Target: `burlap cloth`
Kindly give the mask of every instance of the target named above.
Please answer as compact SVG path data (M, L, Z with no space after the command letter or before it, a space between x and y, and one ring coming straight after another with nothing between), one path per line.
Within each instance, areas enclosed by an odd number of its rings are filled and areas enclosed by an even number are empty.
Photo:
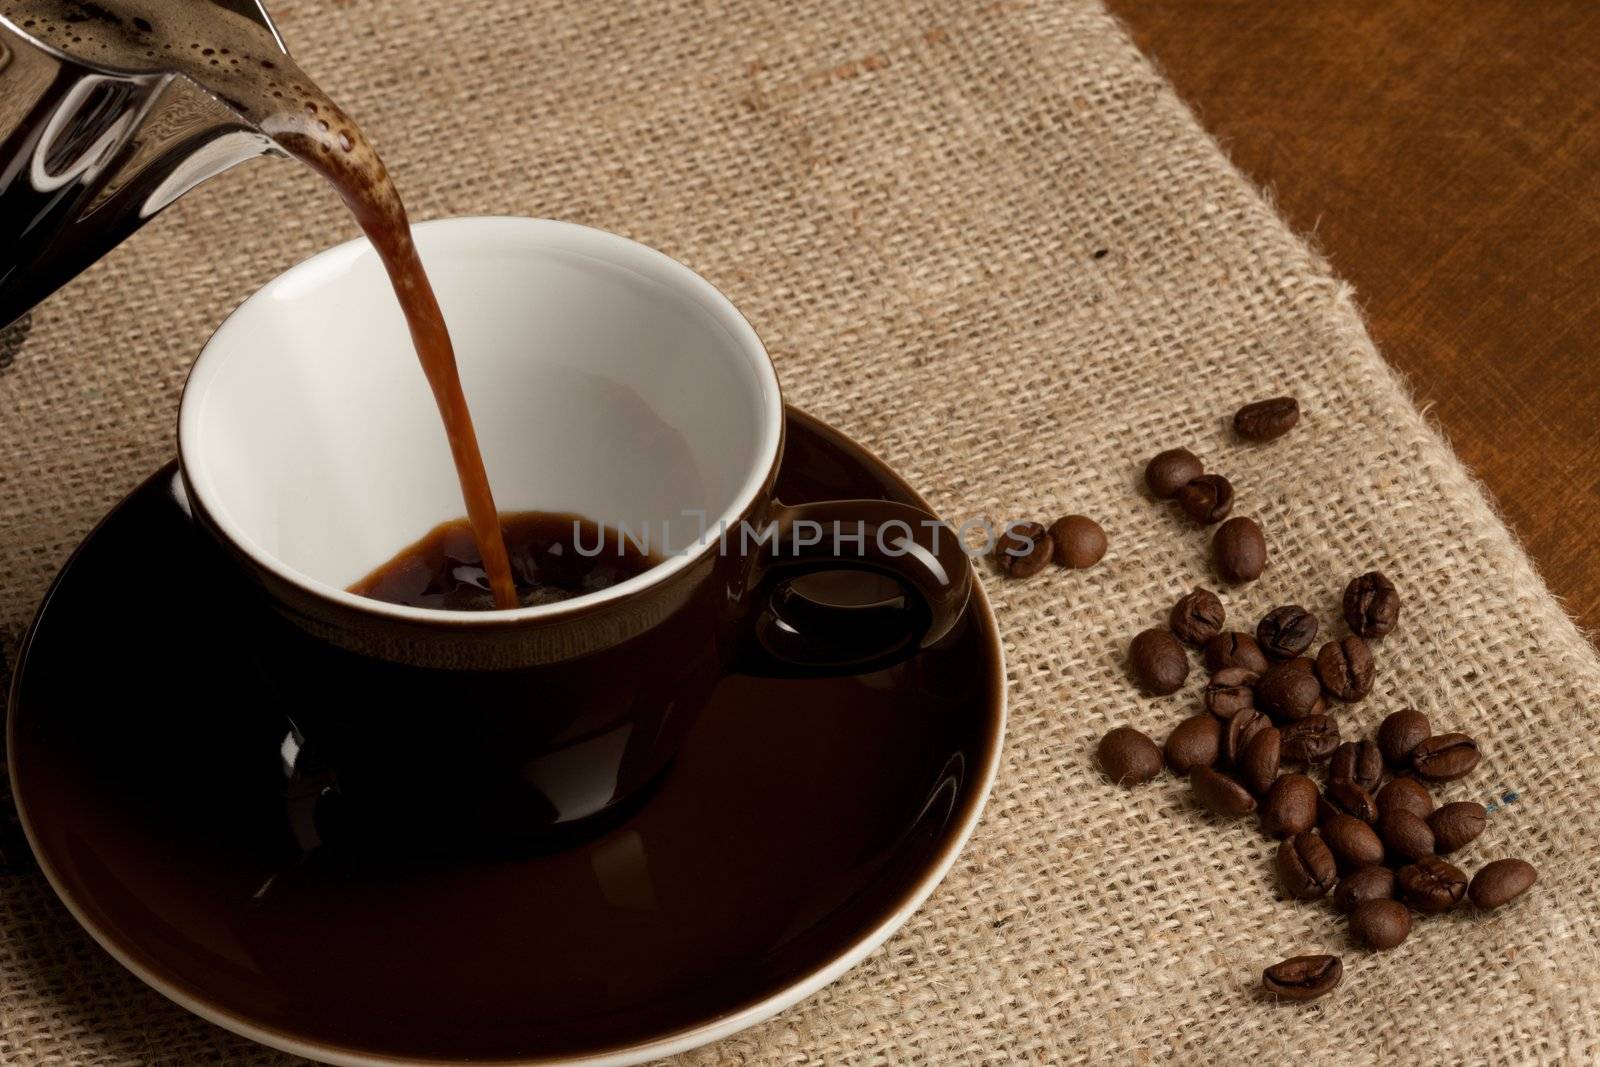
M1474 484L1371 346L1353 298L1236 171L1098 3L1057 0L634 0L280 1L274 11L305 66L370 129L419 217L469 213L552 215L617 230L678 256L730 294L771 345L790 399L872 446L950 517L1092 514L1110 531L1111 553L1095 571L986 582L1005 634L1011 685L1010 732L995 793L975 837L941 889L887 945L833 986L762 1026L687 1057L694 1062L1191 1060L1593 1058L1600 1049L1600 908L1591 889L1600 852L1599 664ZM1132 792L1110 786L1091 761L1095 739L1124 721L1160 736L1194 706L1199 672L1177 697L1139 698L1122 672L1126 640L1208 573L1204 535L1136 491L1143 458L1175 443L1189 445L1234 479L1242 511L1262 520L1274 553L1265 579L1225 598L1236 621L1297 600L1333 627L1344 580L1379 565L1407 596L1402 628L1381 645L1376 693L1342 718L1349 733L1408 703L1484 740L1486 761L1446 794L1498 805L1464 865L1521 854L1543 872L1533 896L1491 919L1463 912L1423 922L1404 947L1380 956L1351 949L1331 908L1279 901L1270 874L1271 845L1253 826L1201 816L1170 778ZM186 368L213 325L258 283L354 230L332 195L288 161L258 161L208 183L35 313L30 338L0 377L0 617L9 658L50 577L95 520L173 451L173 416ZM282 1062L170 1005L126 974L79 931L35 872L0 878L0 1060L6 1063ZM1254 992L1261 966L1287 954L1324 949L1347 956L1345 988L1313 1008L1273 1007ZM1297 393L1307 413L1293 436L1266 448L1236 446L1224 420L1244 399Z

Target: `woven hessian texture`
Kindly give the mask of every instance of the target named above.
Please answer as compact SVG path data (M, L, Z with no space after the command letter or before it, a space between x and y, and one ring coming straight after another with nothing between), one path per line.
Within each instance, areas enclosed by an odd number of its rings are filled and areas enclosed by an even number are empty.
M667 251L710 278L744 310L771 348L790 399L875 449L951 519L1095 515L1112 539L1102 566L1015 583L984 573L1006 639L1011 726L996 789L977 833L943 886L889 943L833 986L765 1024L692 1055L692 1063L1156 1061L1594 1058L1600 1051L1600 956L1593 871L1600 862L1600 743L1593 726L1600 665L1458 462L1415 408L1364 332L1352 294L1272 213L1098 4L1034 0L613 0L283 1L273 7L302 64L369 129L420 219L456 214L552 215L615 230ZM1467 911L1423 921L1402 949L1378 956L1351 949L1331 908L1278 899L1266 840L1251 821L1229 823L1198 813L1174 779L1129 791L1108 784L1091 759L1097 737L1124 722L1160 737L1196 705L1201 672L1169 699L1140 698L1123 674L1126 640L1209 574L1205 533L1141 495L1137 474L1153 450L1182 443L1227 474L1271 541L1265 578L1224 596L1232 619L1249 625L1273 604L1298 601L1335 629L1340 589L1352 574L1379 566L1406 595L1402 627L1379 647L1375 694L1341 716L1348 736L1407 704L1483 739L1484 764L1441 796L1497 803L1483 837L1459 858L1469 872L1493 856L1522 855L1543 872L1531 897L1488 919ZM262 281L355 230L333 195L289 161L240 167L194 192L33 315L31 336L0 376L0 614L8 660L50 577L99 516L172 452L175 409L186 368L214 325ZM36 873L0 879L0 1060L21 1064L283 1062L174 1008L121 970L79 931ZM1346 956L1344 988L1313 1007L1275 1007L1256 993L1261 966L1287 954L1327 950ZM1293 435L1267 447L1233 443L1226 416L1243 401L1290 392L1306 411Z

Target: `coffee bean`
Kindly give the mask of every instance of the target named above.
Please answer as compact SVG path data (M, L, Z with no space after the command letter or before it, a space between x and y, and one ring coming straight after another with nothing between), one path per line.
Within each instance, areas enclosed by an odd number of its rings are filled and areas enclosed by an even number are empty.
M1489 863L1479 870L1471 881L1469 891L1472 902L1478 908L1487 910L1499 907L1519 897L1535 884L1538 874L1533 866L1520 859L1498 859Z
M1263 831L1270 836L1282 838L1291 837L1312 829L1316 822L1318 792L1313 780L1302 774L1285 774L1272 783L1262 804L1261 819Z
M1245 440L1259 443L1273 440L1286 434L1297 424L1299 417L1298 401L1292 397L1278 397L1246 404L1234 414L1233 424L1237 435Z
M1109 731L1100 741L1097 750L1100 763L1112 780L1124 786L1145 782L1159 774L1162 766L1162 752L1147 735L1129 726L1122 726Z
M1343 596L1343 614L1348 625L1355 634L1364 638L1382 638L1394 629L1400 610L1400 599L1395 587L1382 573L1374 571L1359 576L1349 583Z
M1333 893L1333 904L1339 912L1349 913L1363 901L1394 898L1396 890L1395 872L1384 866L1370 865L1352 870L1341 878Z
M1350 916L1350 931L1355 941L1375 950L1387 950L1397 947L1405 941L1411 930L1412 922L1409 910L1404 904L1392 899L1375 899L1365 901L1357 905Z
M1234 490L1228 479L1218 474L1206 474L1192 480L1179 489L1175 496L1178 505L1195 522L1207 525L1223 521L1231 511L1234 499Z
M1391 861L1398 863L1414 862L1434 853L1435 849L1434 835L1427 822L1412 811L1400 809L1387 812L1378 820L1377 829Z
M1252 581L1260 577L1267 562L1267 546L1260 527L1253 519L1237 515L1221 524L1212 538L1213 563L1217 572L1226 582L1237 583Z
M1273 665L1257 682L1255 695L1257 704L1280 722L1288 722L1325 713L1326 707L1320 684L1308 659L1298 658Z
M1243 783L1253 794L1260 796L1266 794L1277 778L1280 761L1281 734L1275 727L1266 726L1254 735L1247 743L1238 762L1237 771Z
M1261 619L1256 630L1257 640L1263 650L1269 657L1280 660L1290 659L1298 656L1306 650L1314 640L1318 630L1317 620L1305 609L1297 605L1286 605L1274 609Z
M1328 781L1330 785L1342 782L1354 785L1369 793L1375 793L1382 779L1384 766L1382 757L1377 745L1369 740L1343 742L1335 751L1330 762Z
M1411 751L1431 735L1431 725L1426 715L1413 709L1405 709L1391 714L1382 721L1377 732L1377 743L1384 758L1393 766L1403 766L1408 764Z
M1273 661L1274 665L1283 665L1310 675L1314 677L1315 673L1314 661L1307 657L1302 656L1279 661Z
M1287 894L1296 899L1307 900L1317 899L1325 895L1332 889L1337 877L1337 868L1334 856L1322 838L1312 831L1303 831L1284 840L1278 848L1275 864L1280 883Z
M1234 817L1245 815L1255 810L1257 802L1247 789L1237 781L1209 767L1201 766L1192 770L1189 776L1190 786L1197 800L1208 810L1219 815Z
M1232 719L1239 711L1254 708L1254 686L1259 676L1242 668L1225 668L1212 676L1203 690L1202 697L1203 704L1207 711L1220 719Z
M1349 815L1369 824L1376 823L1378 816L1376 801L1372 794L1360 786L1348 781L1334 781L1330 779L1324 794L1335 811Z
M1484 828L1486 821L1486 810L1482 804L1469 801L1460 801L1441 806L1427 818L1428 824L1434 835L1435 849L1439 854L1445 854L1458 850L1478 837Z
M1136 684L1147 694L1157 696L1173 693L1182 686L1188 676L1189 660L1183 647L1167 630L1149 629L1138 633L1130 645L1129 666Z
M1338 700L1345 702L1358 702L1370 693L1374 681L1375 665L1368 646L1364 639L1351 635L1340 640L1324 644L1319 651L1316 661L1316 671L1325 689Z
M1350 815L1338 813L1323 822L1321 829L1323 838L1342 869L1351 869L1382 863L1385 855L1383 843L1370 825Z
M1009 525L997 539L993 557L1000 569L1011 578L1026 578L1035 575L1044 569L1052 557L1054 550L1053 541L1043 525L1036 522L1017 522Z
M1342 963L1338 957L1329 955L1309 955L1288 958L1265 969L1263 973L1263 988L1269 993L1281 999L1297 1002L1311 1001L1325 995L1338 986L1342 977Z
M1289 722L1282 729L1282 758L1290 763L1313 764L1329 760L1340 743L1339 727L1334 719L1324 714L1317 714Z
M1054 559L1056 563L1072 569L1083 569L1093 566L1103 558L1107 550L1107 538L1105 532L1094 520L1082 515L1068 515L1057 520L1049 529L1054 548Z
M1430 737L1413 748L1410 759L1412 769L1419 777L1432 781L1450 781L1463 777L1476 767L1480 759L1478 744L1470 736L1460 733L1447 733Z
M1458 868L1434 856L1427 856L1410 865L1400 868L1396 876L1401 899L1420 911L1428 913L1444 912L1454 907L1463 898L1468 886L1468 879Z
M1184 720L1175 727L1167 739L1164 749L1166 764L1175 775L1184 776L1197 766L1213 766L1219 755L1223 725L1216 717L1202 712Z
M1184 485L1205 473L1200 460L1186 449L1179 448L1161 452L1149 461L1145 470L1145 481L1151 492L1159 499L1171 499Z
M1204 660L1207 671L1216 672L1232 667L1243 668L1259 675L1267 670L1271 665L1252 635L1234 631L1217 634L1205 645Z
M1245 751L1256 736L1271 726L1270 719L1253 709L1243 709L1234 715L1224 726L1221 759L1227 765L1236 766L1241 760Z
M1397 777L1385 784L1375 795L1380 819L1389 811L1405 810L1425 819L1434 812L1434 802L1426 787L1414 778L1406 777Z
M1181 641L1192 646L1201 647L1219 634L1225 618L1225 609L1217 595L1208 589L1198 587L1177 600L1169 614L1169 630Z

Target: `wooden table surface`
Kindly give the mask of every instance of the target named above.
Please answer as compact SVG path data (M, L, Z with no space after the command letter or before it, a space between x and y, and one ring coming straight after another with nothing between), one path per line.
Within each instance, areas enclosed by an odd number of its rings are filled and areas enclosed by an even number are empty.
M1569 0L1109 0L1110 6L1244 172L1271 191L1293 228L1311 237L1357 291L1378 348L1408 376L1418 402L1431 410L1464 461L1485 481L1552 588L1591 635L1600 628L1600 277L1600 2Z

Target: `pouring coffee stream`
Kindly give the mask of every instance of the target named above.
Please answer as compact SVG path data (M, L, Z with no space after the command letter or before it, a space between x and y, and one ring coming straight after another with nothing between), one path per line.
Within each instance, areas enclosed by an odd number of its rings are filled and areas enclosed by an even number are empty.
M290 60L265 15L247 3L242 9L207 0L0 0L0 88L12 80L42 92L8 94L14 103L0 102L0 173L17 175L0 181L0 205L19 222L14 262L0 262L0 320L26 311L2 298L9 287L27 299L50 291L28 277L27 251L36 249L52 289L87 264L67 260L48 245L80 237L73 199L88 198L103 206L136 182L142 171L133 164L151 141L137 136L143 121L176 81L187 81L236 116L237 130L214 127L201 147L181 146L197 155L231 133L253 134L314 169L339 192L386 268L446 430L473 534L498 608L515 608L519 602L495 506L444 318L413 242L406 210L381 158L353 121ZM191 185L234 162L242 147L236 141L230 152L184 175L180 168L158 169L164 181L148 191L135 218L104 218L106 248L158 209ZM54 73L6 45L13 38L91 70L71 82L64 66ZM26 167L7 166L12 152L30 155Z

